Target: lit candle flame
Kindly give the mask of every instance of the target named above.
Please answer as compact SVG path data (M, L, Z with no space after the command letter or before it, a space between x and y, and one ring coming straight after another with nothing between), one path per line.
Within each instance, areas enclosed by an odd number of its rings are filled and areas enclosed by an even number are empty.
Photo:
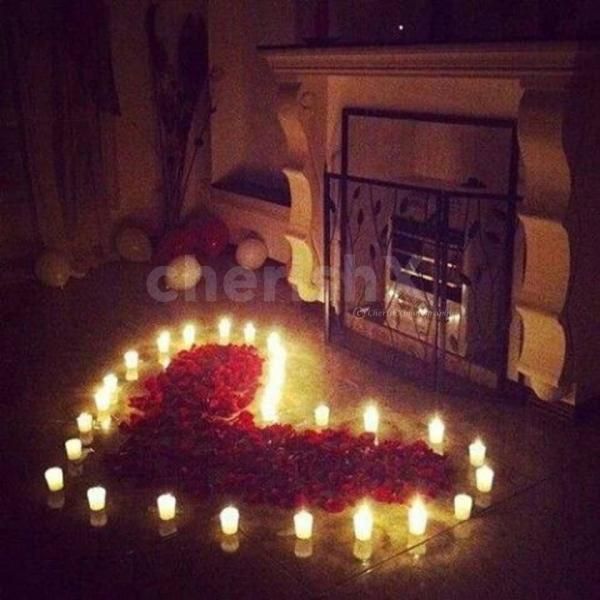
M133 350L128 350L124 355L124 361L126 370L137 370L139 363L139 356L137 351Z
M294 524L296 537L301 540L307 540L312 537L313 521L313 517L311 513L304 509L297 512L294 516Z
M106 501L106 489L100 486L96 486L88 489L87 495L89 506L91 511L97 511L104 510Z
M219 515L220 519L221 528L222 532L226 535L234 535L237 533L239 524L239 510L232 506L228 506L223 509Z
M426 529L428 517L427 510L421 498L418 495L413 501L411 507L409 508L408 519L409 532L410 534L419 536L424 534Z
M111 401L111 396L109 391L103 386L96 391L94 398L96 406L98 413L104 413L108 411L110 407Z
M220 342L222 344L228 344L231 333L232 322L229 318L224 317L220 320L218 325Z
M51 467L45 471L45 477L47 485L50 491L55 492L62 490L64 486L64 478L62 469L59 467Z
M462 493L464 494L457 494L454 499L455 517L459 520L463 521L469 519L471 514L473 503L473 499L470 495Z
M485 493L489 493L492 489L494 476L494 472L492 468L484 464L484 465L476 469L476 486L478 491Z
M282 347L281 337L277 331L272 331L269 335L267 339L267 349L270 354L274 354L278 352Z
M170 349L171 335L169 331L163 330L159 335L157 339L157 347L160 354L168 354Z
M268 385L282 387L285 380L286 369L287 353L283 347L279 347L275 352L271 354L268 367L269 371L268 376Z
M469 452L470 464L475 467L481 467L485 463L486 453L486 446L479 437L473 443L469 445Z
M355 536L358 541L367 541L371 539L373 527L373 516L369 506L365 503L363 503L354 515L353 519Z
M79 461L82 457L82 442L80 438L72 438L65 441L65 448L68 460L73 461Z
M442 444L444 439L445 426L443 422L440 417L436 415L429 423L428 428L429 436L429 440L431 444L436 445Z
M267 423L275 423L278 419L277 410L281 394L281 390L278 386L268 385L264 388L261 404L261 413L263 421Z
M93 418L91 414L87 412L83 412L78 416L76 420L78 429L81 434L88 434L92 431L93 425Z
M176 514L176 498L172 494L168 493L160 495L157 499L157 506L159 514L159 518L163 521L168 521L174 519Z
M244 328L244 340L247 345L253 345L255 342L256 333L256 329L252 322L248 322Z
M370 433L377 434L378 430L379 422L379 413L377 407L374 405L368 405L364 412L364 428L366 432Z
M196 328L193 324L189 323L184 326L182 331L182 335L185 347L189 349L192 347L195 341L196 333Z
M315 408L315 422L318 427L327 427L329 423L330 410L329 406L325 405L326 404L321 404Z
M118 385L118 380L117 376L113 373L109 373L103 377L103 383L105 387L110 393L114 393L117 389Z

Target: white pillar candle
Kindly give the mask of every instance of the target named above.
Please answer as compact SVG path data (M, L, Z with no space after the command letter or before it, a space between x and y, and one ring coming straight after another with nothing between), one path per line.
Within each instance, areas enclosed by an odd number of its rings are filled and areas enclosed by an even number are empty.
M377 434L379 423L379 413L377 407L374 405L370 405L365 409L364 414L364 427L365 431L370 433Z
M417 497L409 509L408 514L408 525L409 533L413 535L419 536L424 534L426 529L428 517L427 511L425 506L421 499Z
M247 322L244 328L244 340L246 344L251 345L255 344L256 333L256 329L252 322Z
M87 496L90 510L95 511L100 511L105 509L106 503L106 489L100 486L96 486L88 489L87 492Z
M98 413L106 413L110 409L111 401L111 395L109 391L105 387L101 387L95 392L94 398L96 406Z
M170 349L171 335L169 331L163 330L157 338L157 347L159 354L168 354Z
M329 406L325 405L326 404L321 404L315 408L314 415L315 413L315 422L318 427L327 427L329 423L330 410Z
M67 456L70 461L79 461L82 457L82 443L81 439L77 438L70 438L65 443L65 447Z
M163 521L171 520L175 518L176 510L176 498L172 494L169 493L160 495L157 499L157 505L160 519Z
M45 478L48 488L51 492L54 492L62 490L64 486L64 481L63 472L60 467L53 467L46 470L44 474Z
M118 380L117 376L113 373L108 373L103 379L104 388L106 389L109 395L110 399L111 405L115 405L118 400Z
M78 416L76 420L79 433L85 435L91 433L93 426L93 415L87 412L83 412Z
M269 353L272 354L278 351L282 346L281 338L278 332L274 331L269 334L267 341L267 348Z
M261 406L267 405L271 405L277 407L280 401L282 393L281 387L270 382L264 387L262 395Z
M435 416L429 423L428 427L429 439L430 443L434 445L438 445L443 443L444 438L445 426L439 416Z
M124 359L126 371L125 379L128 381L136 381L138 378L139 356L137 351L133 350L128 350L124 355Z
M219 322L218 326L219 334L219 342L224 345L229 343L231 332L232 324L230 318L222 318Z
M228 506L221 511L219 516L220 520L221 528L222 532L226 535L233 535L237 533L239 524L239 513L238 509L232 506Z
M487 465L484 465L476 469L476 486L478 491L486 493L490 492L492 488L494 475L494 471Z
M268 384L275 386L282 387L285 381L287 353L283 347L279 347L270 357L268 371Z
M454 503L455 517L459 520L463 521L469 519L471 514L473 504L473 500L471 496L467 494L457 494L454 499Z
M486 447L481 440L482 439L477 438L474 442L469 445L469 452L470 464L475 467L480 467L484 465L486 456Z
M196 328L193 324L189 323L183 327L182 334L184 345L188 349L192 347L195 342L196 332Z
M124 355L124 361L126 370L137 370L139 366L139 353L135 350L128 350Z
M275 423L278 419L277 411L278 403L278 397L273 389L268 387L265 390L261 404L261 414L263 422L268 423Z
M269 360L269 367L270 371L283 370L285 369L287 358L287 352L283 346L279 346L277 349L270 353Z
M312 535L313 523L313 515L306 510L301 510L294 515L294 525L296 537L301 540L306 540L310 539Z
M364 503L356 512L353 517L354 531L356 539L360 541L367 541L371 539L373 527L373 517L370 508Z
M103 377L103 382L104 386L109 393L113 393L117 391L118 385L118 380L117 376L113 373L109 373Z

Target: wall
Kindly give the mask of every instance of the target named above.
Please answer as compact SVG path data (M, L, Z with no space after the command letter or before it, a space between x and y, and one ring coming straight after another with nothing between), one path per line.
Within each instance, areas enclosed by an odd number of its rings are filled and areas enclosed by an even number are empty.
M288 2L244 0L222 0L210 4L209 13L210 49L211 61L219 76L214 86L217 111L213 118L212 133L215 141L212 151L212 175L215 182L225 181L234 187L240 186L244 180L249 179L267 188L277 186L277 177L284 165L282 153L283 139L275 114L275 83L273 75L264 59L257 54L256 46L262 42L271 40L278 30L289 28L290 10L281 10Z
M349 0L329 0L330 37L340 43L387 44L432 42L507 41L542 39L580 39L587 38L600 39L600 4L595 0ZM273 28L268 43L282 45L301 43L303 38L312 38L315 33L315 7L318 0L303 0L296 3L297 36L286 30Z
M286 198L287 186L282 174L287 158L283 134L276 115L276 85L275 78L266 61L257 51L257 44L276 42L281 34L287 37L295 35L294 4L291 0L220 0L209 4L209 23L211 63L217 75L214 87L214 96L217 109L212 121L211 169L212 181L219 186L211 191L210 209L222 217L228 225L235 242L251 231L259 233L266 241L270 257L281 262L288 262L289 248L284 236L288 221L289 209L264 200ZM251 189L254 185L262 190L262 199L258 199Z
M144 19L150 0L134 1L105 0L110 12L110 38L114 74L122 115L117 117L103 113L99 127L103 145L102 152L108 166L105 179L110 181L105 194L81 194L76 203L77 217L75 226L68 226L55 168L54 132L57 119L57 110L53 100L54 73L52 63L55 35L52 31L56 16L56 7L41 0L27 0L19 5L19 10L10 21L14 37L15 68L18 74L18 85L24 117L24 126L38 226L29 220L26 211L12 207L0 226L0 259L8 258L21 239L33 255L39 250L29 240L42 242L48 247L61 249L71 254L82 270L104 259L112 250L114 231L122 221L128 220L143 224L150 233L158 231L161 225L161 177L157 152L156 119ZM158 17L158 32L161 38L169 42L169 49L173 52L185 16L192 11L206 14L206 0L171 0L161 4ZM210 166L210 139L207 138L193 169L185 209L192 210L203 204L208 194Z
M116 131L118 155L118 171L120 191L120 206L113 214L113 220L133 219L147 224L151 229L156 230L160 226L161 203L161 186L160 169L156 150L157 130L144 20L146 10L150 2L126 2L112 0L111 11L112 46L114 71L123 115L116 123ZM162 3L158 18L158 34L167 41L171 53L184 18L189 12L196 11L206 15L206 2L202 0L171 0L167 3ZM210 168L209 154L210 140L206 139L205 147L195 166L186 203L187 210L192 210L205 202Z

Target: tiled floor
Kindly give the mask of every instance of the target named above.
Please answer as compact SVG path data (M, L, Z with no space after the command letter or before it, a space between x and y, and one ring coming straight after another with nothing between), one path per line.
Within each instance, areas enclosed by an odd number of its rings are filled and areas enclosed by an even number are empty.
M585 598L600 592L600 476L600 428L596 422L579 425L557 421L532 409L476 394L437 394L341 349L322 344L320 309L291 301L289 290L282 285L276 302L251 301L246 303L183 301L161 304L151 299L146 290L146 266L111 264L82 279L72 281L64 291L44 289L34 285L2 290L2 464L2 545L8 550L1 562L3 598L55 597L114 598L128 597L275 598L339 597L346 598ZM221 314L230 314L237 324L252 318L261 334L276 326L283 334L289 351L286 399L281 418L300 427L310 424L313 407L324 397L331 403L333 424L360 429L360 410L366 397L376 398L383 412L381 436L401 436L408 440L425 436L427 420L434 411L442 414L448 430L445 451L456 468L456 491L468 491L476 495L476 511L470 522L458 524L452 514L451 494L430 504L431 519L426 538L412 539L406 529L406 507L375 505L376 525L372 547L356 547L352 532L350 510L338 515L316 512L313 547L295 543L289 511L241 505L242 529L235 544L220 537L216 516L220 507L213 501L200 502L178 495L181 508L175 535L161 537L153 505L156 490L136 489L105 474L100 457L118 444L118 434L96 435L93 452L85 461L82 473L67 475L64 507L48 508L42 472L50 464L63 463L63 441L75 432L74 417L90 403L90 389L103 373L118 366L124 349L136 345L151 370L155 332L164 325L174 328L190 318L205 326L207 337ZM492 495L476 494L466 448L477 434L485 438L496 476ZM109 493L108 523L102 528L90 527L84 489L101 481Z

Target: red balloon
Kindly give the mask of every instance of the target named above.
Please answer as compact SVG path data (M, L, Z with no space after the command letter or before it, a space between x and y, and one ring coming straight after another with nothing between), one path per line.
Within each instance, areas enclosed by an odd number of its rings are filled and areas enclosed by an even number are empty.
M197 250L197 234L192 230L185 228L169 231L159 243L154 256L154 263L162 265L167 265L175 258L182 255L195 254Z
M225 223L217 217L211 216L192 221L187 226L168 232L159 243L154 256L154 264L166 265L179 256L186 255L195 255L200 258L216 258L223 252L229 242L229 231Z
M196 250L203 256L209 258L216 258L224 251L229 241L229 231L225 223L217 217L212 216L200 220L190 225L190 230L195 232L197 243Z

